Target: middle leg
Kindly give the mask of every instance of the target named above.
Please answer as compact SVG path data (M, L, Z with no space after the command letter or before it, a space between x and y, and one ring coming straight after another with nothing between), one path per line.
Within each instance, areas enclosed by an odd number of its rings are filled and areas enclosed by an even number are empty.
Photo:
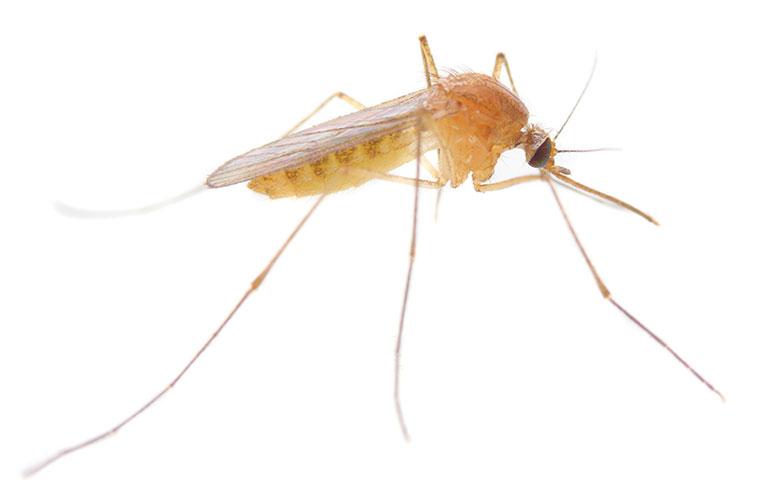
M412 223L412 229L410 245L408 266L400 316L398 328L395 352L394 387L394 400L397 416L404 438L408 442L410 438L404 417L400 397L400 374L402 339L412 276L416 253L417 225L419 202L420 174L422 153L422 120L417 123L417 149L415 175L415 184Z

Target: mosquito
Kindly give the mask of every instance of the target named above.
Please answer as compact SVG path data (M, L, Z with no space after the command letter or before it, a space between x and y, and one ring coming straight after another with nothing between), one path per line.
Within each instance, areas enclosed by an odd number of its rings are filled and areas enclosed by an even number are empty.
M402 407L400 389L400 366L403 334L415 258L420 188L435 189L440 193L445 186L458 187L469 178L477 192L492 192L528 182L539 181L547 185L602 297L665 349L701 382L724 401L723 395L664 341L617 302L595 268L571 222L557 191L557 185L566 186L628 210L657 226L655 219L632 205L575 180L568 169L556 164L555 158L558 153L597 150L563 150L557 148L556 141L575 111L589 86L596 64L596 60L582 91L564 122L554 134L529 121L529 111L519 97L506 56L502 53L497 54L492 74L466 73L440 76L425 36L419 38L427 88L369 108L343 92L334 93L278 140L253 149L227 161L210 174L203 185L166 201L137 209L115 212L68 212L96 216L113 216L146 213L183 199L202 190L226 187L246 182L249 189L272 198L312 196L317 199L218 327L172 380L141 407L104 432L63 449L27 470L24 475L30 476L66 456L105 439L129 424L159 400L180 381L253 293L260 287L281 256L327 195L375 180L407 184L414 189L410 248L395 346L394 383L393 395L395 410L402 435L408 441L410 437ZM502 152L518 148L524 151L526 160L535 173L489 183ZM302 130L298 130L329 103L336 99L344 101L358 111ZM390 172L411 161L415 161L415 177L405 177ZM425 152L438 152L437 166L426 159ZM503 70L507 75L509 87L500 82ZM421 178L423 168L431 178Z

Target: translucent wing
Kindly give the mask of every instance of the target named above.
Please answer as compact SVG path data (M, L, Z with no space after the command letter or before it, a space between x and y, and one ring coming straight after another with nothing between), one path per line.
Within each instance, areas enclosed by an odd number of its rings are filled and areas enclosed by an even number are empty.
M405 129L420 125L424 132L428 124L418 121L424 117L436 119L455 113L457 107L454 103L436 100L434 89L423 90L325 122L304 130L296 132L273 142L253 149L228 161L215 170L206 180L207 187L217 188L251 180L256 177L296 167L313 162L329 154L379 138L391 132Z

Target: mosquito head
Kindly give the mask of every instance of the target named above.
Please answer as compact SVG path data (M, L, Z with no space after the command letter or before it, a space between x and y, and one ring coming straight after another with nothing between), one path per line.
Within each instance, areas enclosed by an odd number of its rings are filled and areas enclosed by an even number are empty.
M556 148L556 140L565 127L575 111L589 86L595 70L597 61L595 56L591 71L582 91L561 127L556 132L552 138L544 129L534 124L530 124L525 128L520 144L525 151L528 164L532 167L569 175L570 171L563 167L554 164L554 157L559 152ZM592 149L587 151L607 150L605 149ZM576 150L564 150L567 151L578 151Z
M544 129L536 125L530 124L525 130L520 144L525 152L527 162L531 167L539 169L550 169L559 168L554 166L554 158L557 152L554 140Z
M547 136L535 150L527 163L532 167L537 168L544 168L553 158L555 151L553 140Z
M526 127L519 145L525 152L527 162L531 167L543 170L561 173L567 175L571 173L567 168L556 165L554 159L557 153L563 151L556 148L555 137L550 136L545 130L535 124L531 124Z

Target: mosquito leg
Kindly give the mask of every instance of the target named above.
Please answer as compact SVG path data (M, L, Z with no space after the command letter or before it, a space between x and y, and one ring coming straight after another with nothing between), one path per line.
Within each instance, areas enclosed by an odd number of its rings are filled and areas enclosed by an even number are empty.
M650 222L656 225L660 224L650 215L649 215L635 207L617 198L594 189L582 184L563 174L555 171L551 171L552 175L562 182L578 189L628 210L640 216Z
M340 168L340 172L344 172L349 175L367 179L375 179L417 187L435 189L441 189L445 184L440 180L433 181L416 178L411 178L363 168L348 166Z
M441 179L441 175L439 171L426 157L424 153L420 159L421 165L428 173L438 181L442 181Z
M420 46L425 72L427 86L431 87L433 83L439 79L439 75L426 37L424 35L419 37Z
M426 37L424 35L419 37L420 46L425 72L426 82L429 89L432 86L433 82L438 80L440 78ZM441 197L443 190L439 189L436 196L434 215L435 222L437 220ZM440 179L441 177L440 173L435 170L428 167L426 158L423 155L423 165L435 178ZM439 148L438 153L439 162L440 162L441 152Z
M438 223L439 213L443 189L441 187L436 193L436 197L434 209L434 222Z
M402 340L413 269L416 252L417 225L419 202L420 175L422 151L422 122L419 122L417 128L417 148L415 178L414 201L412 220L412 230L410 244L408 268L407 272L399 321L395 351L394 388L394 401L397 416L402 433L406 441L410 441L410 438L404 417L400 397L400 372Z
M544 179L541 175L527 175L512 178L502 181L487 184L479 183L474 183L475 190L481 192L486 192L500 190L516 185L532 181Z
M421 166L432 176L436 179L437 187L428 187L431 188L438 188L436 195L435 207L434 210L434 220L436 223L438 219L438 215L443 188L442 187L447 183L442 178L439 170L433 166L433 165L427 158L426 154L423 154L420 160L421 162ZM422 186L424 187L425 180L420 180ZM439 157L440 159L440 152Z
M680 363L694 375L699 381L725 401L724 396L709 382L699 373L693 368L662 339L626 310L612 298L611 293L602 280L591 261L571 223L551 178L548 173L543 173L544 179L548 184L550 188L564 220L574 240L584 259L596 282L599 290L604 299L609 301L613 305L630 320L639 327L664 348Z
M177 384L225 327L248 298L263 282L271 269L291 242L325 197L323 193L317 200L291 233L265 267L254 280L234 307L206 341L190 360L179 372L172 381L141 407L111 428L89 439L65 448L23 472L24 477L29 477L62 458L72 453L99 442L112 435L131 422L155 403Z
M493 71L493 78L499 82L502 68L503 66L506 70L511 87L513 93L519 97L511 72L509 64L505 54L501 52L497 54Z
M122 209L102 210L79 208L60 202L55 202L53 207L61 214L65 216L86 219L107 219L148 214L166 207L183 201L191 197L201 193L208 189L206 185L202 184L182 193L166 199L150 204L134 208Z
M294 132L315 115L334 99L339 99L344 101L357 110L361 110L365 108L363 104L352 97L340 91L335 93L334 93L328 97L314 109L314 110L301 120L294 126L284 133L283 137L284 137Z

